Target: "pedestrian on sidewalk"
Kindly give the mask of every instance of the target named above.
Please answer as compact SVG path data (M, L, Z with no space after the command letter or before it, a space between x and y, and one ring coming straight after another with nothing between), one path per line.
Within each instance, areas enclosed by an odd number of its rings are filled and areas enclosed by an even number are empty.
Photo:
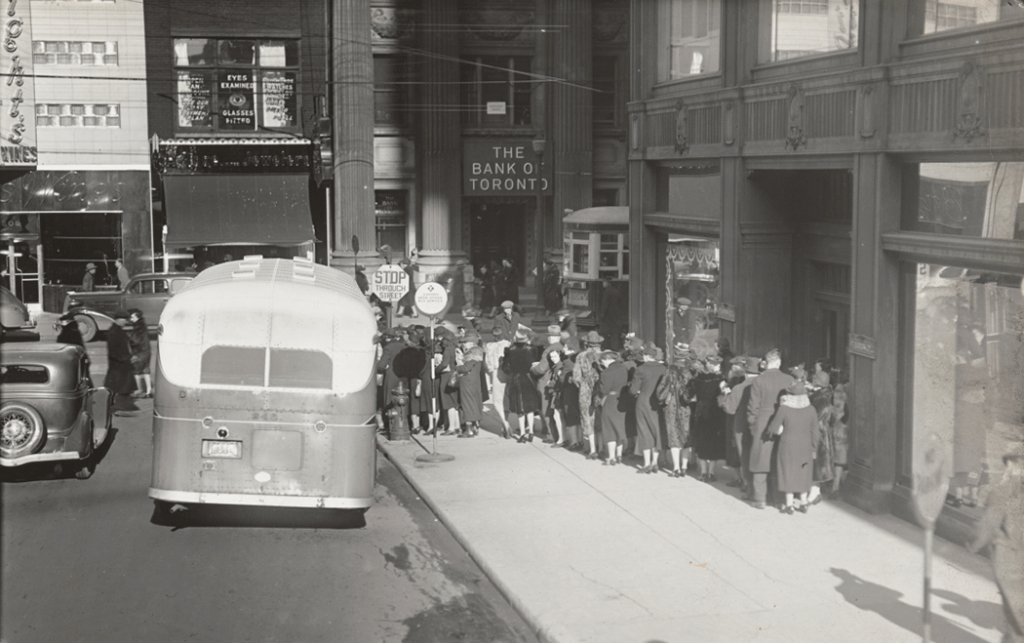
M741 363L746 375L745 379L730 388L726 393L723 403L723 408L725 412L733 417L733 438L736 442L740 460L740 489L746 499L751 499L749 459L752 437L747 415L750 403L751 386L759 375L760 358L743 355Z
M392 403L392 390L401 382L409 393L409 402L406 408L411 433L415 434L420 431L421 421L421 411L429 410L429 401L426 402L426 409L422 397L423 384L421 380L429 364L422 343L422 337L417 327L412 326L403 335L401 328L396 329L401 337L397 343L399 348L391 363L390 368L385 371L385 398L386 406Z
M456 368L451 380L453 386L458 389L459 402L462 424L461 431L458 437L463 438L470 438L478 435L483 412L484 390L482 385L484 352L481 347L473 345L468 348L464 355L464 363Z
M715 469L718 460L724 460L726 455L725 413L718 402L718 397L723 393L725 382L720 372L722 361L717 355L713 355L704 360L704 371L697 376L694 383L696 405L693 421L692 435L694 451L700 468L701 480L705 482L716 482Z
M496 267L493 261L483 262L479 269L480 274L478 280L481 286L480 301L480 306L481 314L494 317L498 300L495 293L495 281Z
M113 314L114 322L106 332L108 367L103 386L110 390L113 397L113 409L116 415L125 415L131 412L140 410L130 398L135 386L130 341L125 329L128 324L128 312L118 311Z
M582 347L578 334L578 330L575 316L567 309L564 308L557 312L558 322L562 331L561 336L561 343L566 346L572 349L574 353L579 353Z
M686 476L690 451L690 438L692 387L692 371L686 353L678 353L656 389L656 395L663 408L666 427L666 439L672 462L672 476L681 478Z
M566 435L564 428L563 409L564 375L566 371L566 365L570 363L565 360L563 350L552 350L546 352L542 360L546 367L545 372L542 377L544 384L542 413L551 432L551 447L556 448L565 445Z
M630 383L630 390L636 400L636 414L638 447L642 453L644 463L639 473L658 473L658 455L662 445L660 441L662 420L660 409L661 405L655 393L668 371L663 362L662 350L650 342L644 349L643 361L637 368Z
M440 327L436 330L437 334L434 351L435 375L438 381L438 390L437 407L440 411L440 417L436 420L439 427L443 422L444 430L439 434L446 435L455 435L459 430L460 425L459 414L459 398L457 388L450 386L451 381L456 365L456 341L453 333L446 328Z
M779 491L785 495L784 513L793 514L796 509L806 514L809 506L807 501L813 478L813 462L820 438L817 413L810 403L804 383L798 380L790 384L781 398L778 409L771 421L767 431L778 438L777 470Z
M119 287L122 291L126 289L130 280L130 275L128 270L124 263L123 259L117 257L115 260L116 271Z
M395 310L395 317L400 318L405 316L414 317L416 313L413 306L416 285L413 279L413 269L411 261L404 258L399 262L399 266L406 272L410 286L409 291L397 302Z
M823 497L821 489L827 483L831 484L835 476L834 465L834 442L831 428L833 389L831 385L831 364L827 358L821 358L815 362L811 381L807 383L808 397L818 416L819 442L814 462L813 481L808 499L811 505L818 504Z
M393 402L393 391L401 380L394 370L394 361L401 351L407 347L403 337L404 333L397 328L390 328L381 333L381 349L377 364L377 376L379 384L378 395L378 420L381 430L390 430L390 416L387 412L391 409Z
M764 358L766 370L756 378L751 386L750 400L747 412L747 418L752 436L749 460L753 493L753 506L758 509L764 509L767 501L768 476L771 471L774 442L771 435L766 430L777 410L779 397L794 381L793 377L781 372L782 353L777 349L772 349L766 353Z
M536 413L541 409L540 398L530 372L535 362L535 350L529 343L529 338L523 330L514 334L513 345L506 349L503 362L508 378L505 394L505 406L508 412L517 414L519 433L515 436L519 443L532 442L534 437L533 426Z
M595 416L597 405L594 398L594 390L598 382L601 348L604 338L595 331L590 331L584 339L588 347L576 357L573 369L573 381L578 389L579 395L580 423L584 437L589 443L588 459L599 459L595 430Z
M599 357L602 368L594 395L600 406L600 427L607 454L605 465L615 465L621 463L622 453L626 438L626 402L624 398L628 392L629 376L627 368L616 351L608 350L601 353Z
M966 547L973 553L986 546L991 546L991 561L1002 598L1006 625L1002 642L1007 643L1024 643L1024 514L1021 510L1024 505L1024 445L1018 443L1002 457L1006 468L1003 479L990 492L986 500L986 507L982 518L977 525L975 537Z
M136 390L132 397L141 398L151 398L153 393L150 366L152 354L147 323L141 310L132 308L129 312L129 325L127 329L132 357L131 355Z
M530 331L529 327L522 323L522 319L520 313L515 310L515 304L511 299L506 299L501 304L501 314L494 321L494 327L501 328L505 336L511 340L518 331Z
M498 416L502 427L502 437L506 439L510 438L509 425L504 404L507 375L502 367L505 351L511 344L501 328L496 326L492 330L492 340L484 346L485 358L485 368L487 375L491 401Z
M550 382L551 363L548 358L550 353L563 351L564 347L560 342L560 326L550 324L547 328L546 344L541 351L540 357L531 370L531 375L535 378L538 391L541 401L541 411L540 415L541 432L546 442L551 442L556 433L551 430L549 419L552 415L550 407L550 400L548 387ZM561 429L556 434L561 436Z

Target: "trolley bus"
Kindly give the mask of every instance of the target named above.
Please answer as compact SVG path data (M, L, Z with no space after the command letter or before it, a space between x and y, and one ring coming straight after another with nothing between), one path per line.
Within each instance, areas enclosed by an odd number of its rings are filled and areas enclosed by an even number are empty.
M371 506L375 481L376 323L369 305L350 276L334 269L298 259L268 259L252 256L208 268L169 302L160 317L154 405L153 468L149 495L164 516L172 503L364 510Z

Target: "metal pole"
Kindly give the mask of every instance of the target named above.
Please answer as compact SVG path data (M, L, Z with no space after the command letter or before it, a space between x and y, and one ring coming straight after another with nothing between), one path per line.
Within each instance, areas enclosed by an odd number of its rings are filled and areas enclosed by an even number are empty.
M429 335L428 360L431 368L430 375L431 410L430 417L431 431L433 435L433 447L431 453L419 454L415 459L420 462L427 462L434 463L451 461L455 459L453 455L437 453L437 424L434 419L436 408L436 397L434 389L435 368L433 364L433 346L435 315L430 315Z
M544 152L538 151L538 160L537 197L535 223L535 268L536 272L535 283L537 298L537 319L542 318L545 312L543 296L543 271L544 233L544 201L543 186Z
M930 631L931 627L930 610L931 576L934 523L928 523L925 529L925 553L924 576L923 586L924 592L923 603L924 607L923 614L923 643L930 643Z

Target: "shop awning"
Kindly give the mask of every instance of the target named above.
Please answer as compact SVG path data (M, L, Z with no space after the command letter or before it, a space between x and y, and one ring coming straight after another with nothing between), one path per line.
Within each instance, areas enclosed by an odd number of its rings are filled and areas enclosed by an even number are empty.
M311 217L307 175L236 174L228 175L163 176L167 225L166 246L180 248L207 245L269 245L292 246L312 242L315 238Z

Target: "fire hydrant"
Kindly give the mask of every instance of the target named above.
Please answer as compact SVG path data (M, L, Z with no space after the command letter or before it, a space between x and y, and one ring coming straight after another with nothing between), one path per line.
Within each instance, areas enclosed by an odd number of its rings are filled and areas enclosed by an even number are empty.
M409 402L409 389L404 386L404 382L399 381L399 385L391 390L392 396L392 402L387 411L389 422L389 436L392 441L409 440L411 437L407 416L407 406Z

